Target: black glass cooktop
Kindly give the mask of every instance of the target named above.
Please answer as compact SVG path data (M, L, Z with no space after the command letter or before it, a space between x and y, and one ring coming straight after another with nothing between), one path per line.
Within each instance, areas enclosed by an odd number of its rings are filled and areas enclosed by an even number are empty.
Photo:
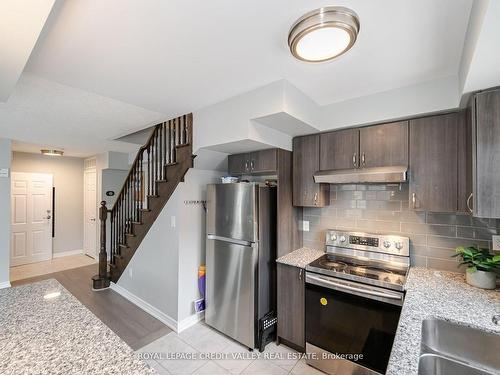
M308 265L307 269L314 272L314 269L320 269L328 272L321 272L335 276L342 277L342 275L349 275L358 278L364 278L378 281L384 283L398 285L404 285L406 277L407 269L390 267L380 262L369 260L363 260L331 254L326 254Z

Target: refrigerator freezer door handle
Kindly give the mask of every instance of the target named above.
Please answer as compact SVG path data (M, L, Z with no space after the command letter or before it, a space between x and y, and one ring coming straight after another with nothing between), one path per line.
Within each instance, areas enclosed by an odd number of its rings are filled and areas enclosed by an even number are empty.
M250 248L253 244L253 242L243 240L233 239L235 238L230 238L209 234L208 236L207 234L207 239L212 240L216 240L220 241L227 242L244 246L249 246Z

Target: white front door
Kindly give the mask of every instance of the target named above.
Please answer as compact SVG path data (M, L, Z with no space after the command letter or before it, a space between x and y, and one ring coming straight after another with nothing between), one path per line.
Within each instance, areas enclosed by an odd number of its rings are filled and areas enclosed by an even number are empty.
M12 172L11 183L11 266L14 266L46 260L52 259L52 202L53 176L50 174L26 173Z
M84 176L84 249L85 253L93 258L97 258L98 253L97 250L97 196L97 174L95 169L90 170L86 170Z

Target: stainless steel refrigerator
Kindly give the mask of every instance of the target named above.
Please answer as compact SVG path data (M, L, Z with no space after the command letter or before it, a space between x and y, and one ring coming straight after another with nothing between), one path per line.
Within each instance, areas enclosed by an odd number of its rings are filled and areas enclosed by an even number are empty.
M207 193L207 230L206 253L206 304L205 321L209 325L246 346L252 349L257 347L259 320L276 308L276 188L255 183L208 184Z

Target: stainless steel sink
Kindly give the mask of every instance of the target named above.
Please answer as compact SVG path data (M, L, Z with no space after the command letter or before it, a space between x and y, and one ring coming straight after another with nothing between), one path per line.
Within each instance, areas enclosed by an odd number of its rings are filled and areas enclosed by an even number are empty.
M500 374L500 357L498 353L500 346L500 335L495 334L434 318L424 320L422 324L421 355L419 363L419 374L438 374L442 375L449 374ZM460 369L465 368L463 373Z
M419 366L419 374L452 375L491 375L492 373L481 370L461 363L438 355L432 354L424 354L420 357Z

